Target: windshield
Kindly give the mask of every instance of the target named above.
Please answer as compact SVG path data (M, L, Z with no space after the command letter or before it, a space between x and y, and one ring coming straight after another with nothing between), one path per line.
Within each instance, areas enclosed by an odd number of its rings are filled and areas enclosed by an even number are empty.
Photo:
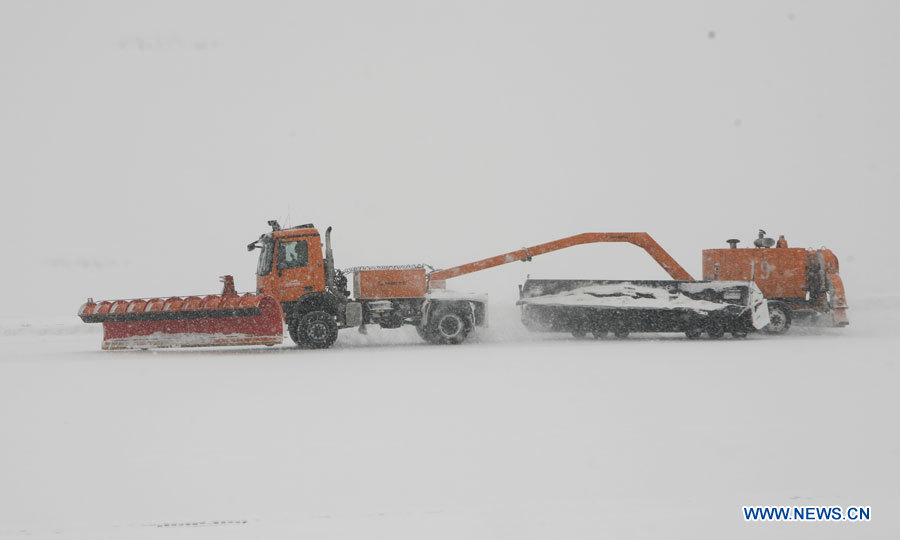
M272 271L273 253L273 243L271 240L267 241L263 240L260 242L262 245L260 253L257 270L257 276L263 276L267 275Z

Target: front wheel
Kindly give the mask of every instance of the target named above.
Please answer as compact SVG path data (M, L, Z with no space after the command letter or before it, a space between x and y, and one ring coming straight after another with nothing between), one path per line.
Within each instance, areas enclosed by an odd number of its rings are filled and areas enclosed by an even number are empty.
M295 342L302 347L313 349L325 349L331 347L337 339L338 332L337 323L332 315L323 311L314 311L304 315L297 320L294 328L291 334L292 339L296 336Z
M785 305L778 303L769 303L768 306L770 322L765 328L765 331L770 334L783 334L788 331L791 325L791 309Z

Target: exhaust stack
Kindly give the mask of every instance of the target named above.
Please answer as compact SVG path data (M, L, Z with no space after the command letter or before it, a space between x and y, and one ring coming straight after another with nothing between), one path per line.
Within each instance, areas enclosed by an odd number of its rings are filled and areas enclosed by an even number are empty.
M326 246L325 253L325 279L326 287L330 290L334 289L335 272L334 267L333 255L330 236L332 229L331 225L326 229L325 236L325 242Z

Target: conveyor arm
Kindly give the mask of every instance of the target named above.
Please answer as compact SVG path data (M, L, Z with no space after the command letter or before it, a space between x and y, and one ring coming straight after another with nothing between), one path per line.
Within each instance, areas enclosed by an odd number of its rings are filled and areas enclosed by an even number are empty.
M627 242L642 248L675 280L693 280L692 276L671 257L662 247L645 232L631 232L629 233L584 233L522 249L504 254L442 270L435 271L430 274L430 282L439 288L437 282L516 261L529 261L535 256L579 245L602 242Z

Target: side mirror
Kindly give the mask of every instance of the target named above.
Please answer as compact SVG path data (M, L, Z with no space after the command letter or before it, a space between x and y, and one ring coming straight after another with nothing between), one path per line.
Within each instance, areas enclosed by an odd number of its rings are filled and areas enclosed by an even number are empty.
M248 251L252 251L257 248L259 247L256 241L254 241L254 242L247 245L247 249Z

